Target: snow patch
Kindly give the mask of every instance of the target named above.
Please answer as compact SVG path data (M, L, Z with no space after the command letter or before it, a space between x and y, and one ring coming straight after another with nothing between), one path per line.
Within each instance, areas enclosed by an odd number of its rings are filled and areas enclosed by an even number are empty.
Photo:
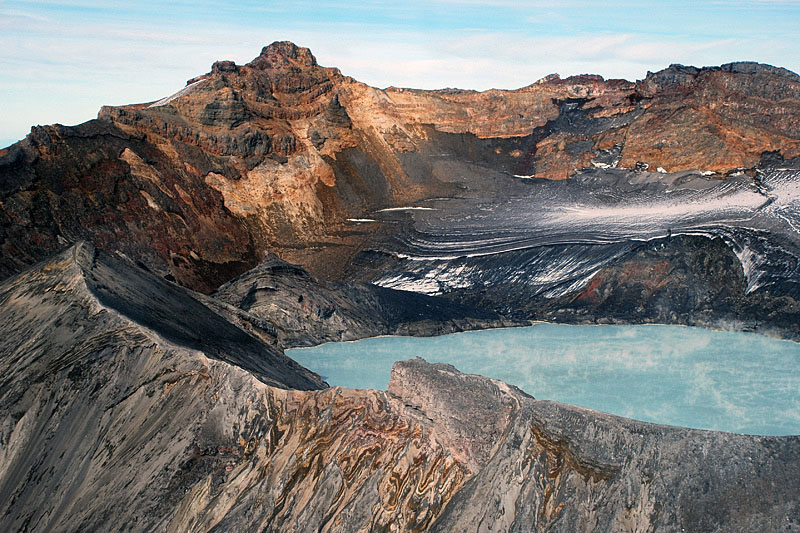
M203 79L192 83L188 85L179 91L170 96L164 98L148 106L148 108L160 107L168 104L174 100L190 93L201 84L207 80Z
M385 212L406 211L410 211L414 210L423 211L434 211L437 209L426 207L417 207L412 206L408 207L401 207L387 208L379 210L378 212Z
M737 257L743 269L743 272L747 280L747 286L745 294L748 294L762 286L760 279L764 276L765 272L758 267L765 263L766 259L763 255L755 252L746 246L742 246L741 250L733 250Z

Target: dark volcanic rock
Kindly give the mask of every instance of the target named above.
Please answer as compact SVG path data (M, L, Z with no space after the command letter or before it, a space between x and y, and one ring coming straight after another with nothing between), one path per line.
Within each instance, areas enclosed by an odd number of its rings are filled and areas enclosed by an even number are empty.
M539 316L556 321L606 323L665 323L760 332L800 341L800 284L791 282L765 287L748 293L746 280L740 262L722 239L683 236L655 240L643 245L613 265L602 269L579 291L543 304Z
M47 363L51 367L69 365L73 354L81 352L81 343L94 344L93 335L113 337L119 328L143 338L147 336L181 350L201 353L204 357L238 366L270 385L298 389L320 388L325 386L318 376L300 366L277 350L264 344L233 325L204 305L190 291L136 267L127 259L96 250L90 244L79 243L26 273L6 281L2 286L3 325L5 332L2 351L7 369L6 375L29 372L25 362Z
M394 290L363 283L345 284L315 279L301 268L271 257L249 272L224 285L212 294L215 300L225 302L267 322L274 327L280 344L285 347L319 344L330 341L342 341L389 334L412 335L436 335L471 329L520 325L527 322L505 320L497 313L467 306L446 298L434 297L411 292Z
M503 316L564 323L605 324L675 324L726 330L751 331L800 341L800 283L793 279L768 284L751 291L741 264L730 244L719 238L681 235L655 239L630 246L630 250L611 260L577 288L555 297L537 293L522 280L496 281L490 290L461 289L448 292L444 296L477 307L496 310ZM563 282L568 287L572 280Z
M65 247L70 243L85 239L101 248L119 250L163 274L171 275L185 285L207 291L233 276L240 274L254 261L255 253L247 229L222 206L219 194L193 178L197 168L224 168L225 164L199 151L187 150L180 157L180 166L161 148L124 132L112 124L104 121L91 121L71 129L60 126L38 127L26 139L0 158L0 251L0 275L6 276Z

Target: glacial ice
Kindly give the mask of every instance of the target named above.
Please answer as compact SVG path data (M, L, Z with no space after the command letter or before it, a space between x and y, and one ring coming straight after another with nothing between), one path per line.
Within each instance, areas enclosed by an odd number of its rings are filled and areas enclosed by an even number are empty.
M582 173L565 183L532 179L529 195L498 199L485 198L471 199L456 198L432 200L430 208L417 208L404 215L412 218L411 230L381 245L381 251L400 259L396 269L370 280L379 285L432 294L515 279L528 285L533 294L556 296L577 289L597 271L639 243L681 234L723 238L739 259L748 281L747 292L784 279L800 279L800 171L776 169L760 171L756 182L744 175L718 180L698 171L666 174L594 169ZM450 272L458 269L461 274L458 279ZM374 214L378 220L386 210Z

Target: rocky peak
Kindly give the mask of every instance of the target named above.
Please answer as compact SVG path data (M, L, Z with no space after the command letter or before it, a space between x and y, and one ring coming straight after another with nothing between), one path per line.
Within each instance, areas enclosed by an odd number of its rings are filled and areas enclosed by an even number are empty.
M228 60L216 61L218 62L213 63L211 72L212 74L223 73L231 73L238 72L238 66L232 61ZM193 80L189 80L188 84L197 79L198 78L194 78Z
M771 65L759 63L751 61L742 61L724 64L719 67L719 71L742 74L764 74L782 77L795 82L800 82L800 75L781 67L775 67ZM707 66L704 70L708 70Z
M562 79L556 73L520 90L459 90L376 89L343 76L337 69L319 66L309 50L287 42L275 42L245 66L222 60L186 87L160 101L101 109L99 120L79 127L35 129L26 143L0 153L0 189L16 196L13 203L4 196L0 211L0 275L16 272L59 248L59 239L84 238L101 247L120 249L187 286L206 292L255 265L269 249L323 277L337 277L362 242L346 219L367 218L368 211L456 193L442 163L478 165L463 177L488 188L480 173L500 171L511 175L563 180L596 164L636 169L639 162L671 172L698 169L725 174L758 165L764 152L775 152L788 161L800 155L800 77L784 69L746 62L701 68L674 64L636 83L587 74ZM323 233L333 242L345 237L353 249L302 246L321 241ZM32 181L53 194L30 196ZM599 160L612 150L616 155L607 162ZM43 220L39 213L54 213Z
M776 76L792 82L800 82L800 75L787 69L750 61L741 61L724 64L720 66L704 67L687 66L679 64L672 64L668 67L654 73L649 71L644 80L637 82L637 87L644 96L652 96L661 91L672 88L690 88L703 77L710 74L721 72L749 76Z
M550 82L556 82L561 80L560 75L557 73L551 73L538 80L531 85L539 85L544 84Z
M637 89L643 96L652 97L658 92L670 86L685 87L690 87L694 82L701 70L697 67L678 64L672 64L668 67L656 72L648 71L645 79L637 83Z
M528 397L523 392L498 381L459 372L451 364L430 364L418 357L412 360L396 362L392 369L388 392L402 400L406 406L418 411L434 423L437 428L438 437L452 449L456 457L473 467L486 464L509 422L511 413L516 409L520 397ZM470 390L469 398L462 393L465 388Z
M263 48L259 56L248 65L255 68L264 69L289 68L293 67L300 68L311 68L317 66L316 59L308 48L300 47L289 41L277 41Z

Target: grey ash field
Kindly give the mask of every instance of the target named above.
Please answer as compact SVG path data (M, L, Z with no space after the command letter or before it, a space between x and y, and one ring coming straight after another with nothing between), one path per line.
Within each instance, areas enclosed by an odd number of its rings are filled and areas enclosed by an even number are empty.
M800 436L762 437L654 425L534 398L504 383L418 359L395 363L387 392L333 387L283 354L288 347L387 334L431 335L544 320L572 323L666 323L743 329L800 341L800 77L784 69L750 62L700 68L674 65L635 83L592 76L550 77L516 91L375 89L318 64L309 51L286 42L270 45L247 66L220 61L172 99L100 110L99 119L74 127L35 127L27 138L0 153L0 530L23 531L800 531Z

